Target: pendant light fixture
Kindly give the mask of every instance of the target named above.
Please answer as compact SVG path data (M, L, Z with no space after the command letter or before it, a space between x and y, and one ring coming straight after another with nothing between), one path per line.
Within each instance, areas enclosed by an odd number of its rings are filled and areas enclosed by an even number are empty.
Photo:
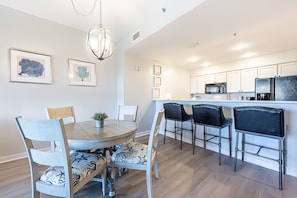
M113 43L111 39L111 35L108 30L105 29L102 24L102 7L101 0L100 1L100 22L99 26L95 27L96 28L91 28L89 32L88 33L87 40L87 44L92 53L95 57L101 61L113 55L115 48Z

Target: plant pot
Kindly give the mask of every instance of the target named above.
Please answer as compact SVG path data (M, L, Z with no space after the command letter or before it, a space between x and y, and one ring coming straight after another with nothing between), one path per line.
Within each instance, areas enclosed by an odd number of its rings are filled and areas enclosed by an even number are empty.
M99 128L103 128L104 124L104 120L96 120L96 127Z

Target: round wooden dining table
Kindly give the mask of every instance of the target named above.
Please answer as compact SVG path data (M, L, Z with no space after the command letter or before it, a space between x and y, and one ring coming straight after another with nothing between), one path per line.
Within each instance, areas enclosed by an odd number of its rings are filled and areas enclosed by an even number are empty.
M79 122L66 124L65 125L65 130L67 135L68 143L70 149L79 150L87 150L103 148L111 147L118 144L121 144L135 137L137 126L136 122L127 121L119 120L104 120L104 124L103 128L97 128L94 120L90 121Z
M69 148L75 150L86 150L99 149L111 147L118 144L121 144L135 137L136 132L137 128L137 123L132 121L114 120L104 120L104 124L103 128L97 128L95 121L88 121L80 122L65 124L64 126L66 133L68 141ZM114 180L110 177L109 173L107 179L109 187L109 197L115 197Z

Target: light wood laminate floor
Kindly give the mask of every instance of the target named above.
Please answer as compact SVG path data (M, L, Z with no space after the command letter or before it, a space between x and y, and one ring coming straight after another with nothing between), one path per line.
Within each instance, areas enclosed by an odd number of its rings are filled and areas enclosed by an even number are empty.
M179 148L179 142L167 137L166 144L163 144L163 136L160 134L158 155L159 169L159 180L153 179L153 193L155 198L161 198L165 197L172 198L290 198L297 197L297 178L291 176L285 175L283 179L283 191L278 190L278 172L274 171L251 164L239 161L238 172L233 172L233 160L226 156L222 156L222 165L218 166L218 154L214 152L198 147L196 149L196 154L192 156L192 146L184 142L182 152ZM0 164L0 197L5 198L27 198L31 197L30 177L28 161L24 159L11 162ZM129 172L118 178L115 185L116 191L116 197L138 198L147 197L146 186L145 173L141 171L128 170ZM101 191L101 185L94 182L90 182L82 190L75 194L75 198L88 198L103 197ZM141 142L148 142L148 136L135 139ZM41 195L42 198L48 198L52 196Z

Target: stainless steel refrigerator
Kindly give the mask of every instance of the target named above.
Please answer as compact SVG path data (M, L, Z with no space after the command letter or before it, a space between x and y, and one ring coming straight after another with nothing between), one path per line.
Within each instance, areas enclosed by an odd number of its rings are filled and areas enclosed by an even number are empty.
M297 76L286 76L282 77L275 77L275 100L284 101L297 101Z
M297 101L297 76L283 76L285 77L265 78L257 78L255 82L256 88L256 99L259 100L266 100L287 101Z

